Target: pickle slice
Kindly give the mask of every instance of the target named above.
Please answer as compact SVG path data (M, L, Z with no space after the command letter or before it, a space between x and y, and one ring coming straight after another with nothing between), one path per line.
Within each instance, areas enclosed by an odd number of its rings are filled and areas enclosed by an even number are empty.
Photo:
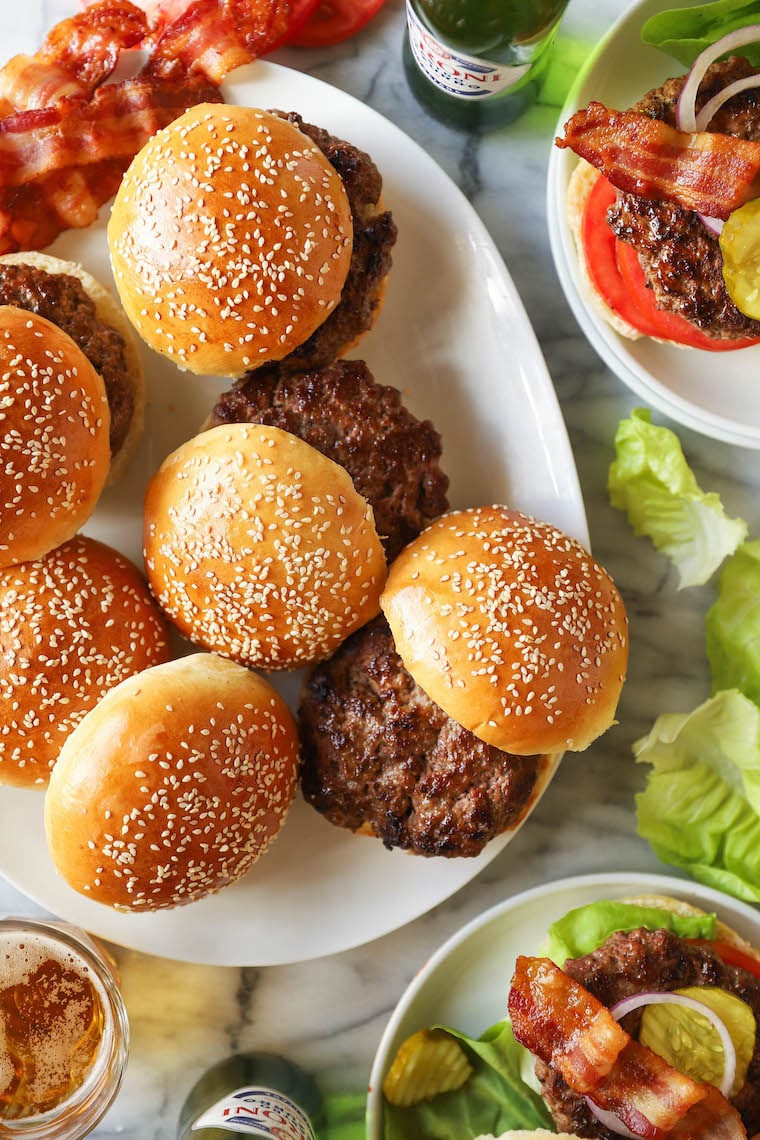
M760 199L753 199L733 212L725 222L719 238L719 243L723 259L723 276L729 296L740 311L751 318L760 319Z
M401 1044L384 1080L383 1091L388 1102L394 1106L407 1107L429 1100L441 1093L461 1088L473 1072L473 1068L461 1046L445 1030L425 1029L417 1032L408 1038Z
M720 1085L724 1070L724 1051L717 1031L708 1019L694 1010L675 1004L657 1004L644 1007L638 1040L680 1071L698 1081ZM731 1092L733 1096L744 1085L749 1064L753 1056L756 1030L755 1018L749 1006L736 996L718 988L694 986L673 991L704 1003L719 1017L726 1027L736 1050L736 1073Z

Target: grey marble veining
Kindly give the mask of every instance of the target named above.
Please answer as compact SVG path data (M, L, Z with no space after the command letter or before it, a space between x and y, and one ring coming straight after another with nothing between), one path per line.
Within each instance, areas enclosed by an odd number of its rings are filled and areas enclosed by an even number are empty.
M132 1030L132 1052L126 1083L111 1113L93 1135L98 1140L171 1140L182 1095L208 1064L239 1048L278 1049L311 1069L328 1089L362 1090L376 1045L398 996L433 950L467 920L518 890L570 874L609 870L667 871L635 833L633 802L643 777L632 762L631 745L660 711L687 711L708 694L702 622L710 594L707 589L678 592L676 575L646 541L634 538L624 517L610 507L605 487L616 423L639 402L603 364L581 334L564 299L551 260L544 207L546 170L558 109L536 106L512 126L481 139L451 131L428 118L409 95L400 65L404 18L402 0L389 0L384 10L360 36L334 49L316 52L280 51L275 61L306 71L358 97L398 124L430 153L463 190L488 227L504 257L537 334L558 393L578 467L595 554L612 573L626 599L631 623L631 668L619 710L619 724L584 754L568 756L524 830L473 882L444 904L404 928L359 949L298 965L241 970L187 965L117 949ZM688 457L702 485L721 492L728 512L745 516L756 534L759 523L760 452L738 449L678 427ZM73 10L76 0L2 0L4 54L33 50L48 27ZM623 8L622 0L571 0L562 32L591 43ZM0 881L0 912L40 914L39 908Z

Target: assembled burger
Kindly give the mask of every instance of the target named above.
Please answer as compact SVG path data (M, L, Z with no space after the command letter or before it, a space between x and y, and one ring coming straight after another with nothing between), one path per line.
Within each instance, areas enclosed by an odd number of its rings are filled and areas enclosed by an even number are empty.
M571 176L567 196L568 217L589 299L620 334L633 339L644 336L686 347L714 350L744 348L760 340L760 315L743 280L726 282L726 256L745 258L728 230L722 234L725 219L760 193L756 178L760 154L760 73L739 55L720 60L721 42L698 58L692 70L647 93L628 111L611 110L596 101L572 115L556 145L570 148L582 159Z

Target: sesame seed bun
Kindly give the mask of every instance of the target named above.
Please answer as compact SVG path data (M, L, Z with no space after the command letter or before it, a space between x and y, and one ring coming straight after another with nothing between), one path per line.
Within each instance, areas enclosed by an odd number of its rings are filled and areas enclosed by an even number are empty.
M265 680L243 667L209 654L196 654L148 669L114 687L82 721L63 747L45 796L45 826L49 850L58 873L74 890L116 909L149 911L188 903L240 879L278 834L294 797L298 757L297 731L285 702Z
M109 430L110 418L103 380L71 338L48 320L12 306L0 306L0 513L3 523L0 538L0 568L40 557L74 535L91 515L105 484L110 466Z
M499 505L452 512L443 516L406 547L391 566L381 603L403 663L417 682L448 715L489 744L518 756L584 749L612 724L627 665L627 622L623 603L610 577L580 544L553 526Z
M149 483L145 498L144 554L149 583L161 607L185 635L198 645L250 666L278 669L308 664L328 657L347 636L377 614L387 570L371 507L355 489L347 472L308 444L282 429L251 424L233 424L213 428L189 440L168 457Z
M131 394L132 412L127 432L117 452L111 456L107 485L115 483L123 474L143 432L146 400L146 387L139 347L133 330L123 311L110 290L79 264L36 251L26 251L0 256L0 263L32 266L50 274L64 274L77 278L95 306L97 320L119 333L124 343L124 355L126 367L126 377Z
M138 570L125 557L103 544L81 534L39 559L0 571L0 690L4 711L0 745L0 783L27 786L45 784L66 737L105 692L135 672L169 659L168 629Z
M114 276L124 309L139 334L153 348L189 371L231 378L270 360L278 361L304 342L336 306L350 265L353 236L350 205L342 180L318 147L293 124L266 111L230 105L199 104L152 137L133 160L116 195L107 231Z

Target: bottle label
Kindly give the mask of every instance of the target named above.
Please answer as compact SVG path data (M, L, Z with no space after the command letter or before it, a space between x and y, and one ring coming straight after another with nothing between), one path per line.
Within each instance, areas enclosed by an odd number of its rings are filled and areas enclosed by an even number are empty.
M309 1119L300 1107L287 1097L275 1090L257 1086L241 1088L227 1094L203 1113L192 1125L191 1131L198 1131L205 1128L213 1128L275 1140L315 1140L315 1136Z
M427 30L414 11L411 0L407 0L406 6L410 48L417 65L425 76L442 91L449 95L465 100L480 100L500 93L515 85L529 70L531 65L508 66L451 50Z

